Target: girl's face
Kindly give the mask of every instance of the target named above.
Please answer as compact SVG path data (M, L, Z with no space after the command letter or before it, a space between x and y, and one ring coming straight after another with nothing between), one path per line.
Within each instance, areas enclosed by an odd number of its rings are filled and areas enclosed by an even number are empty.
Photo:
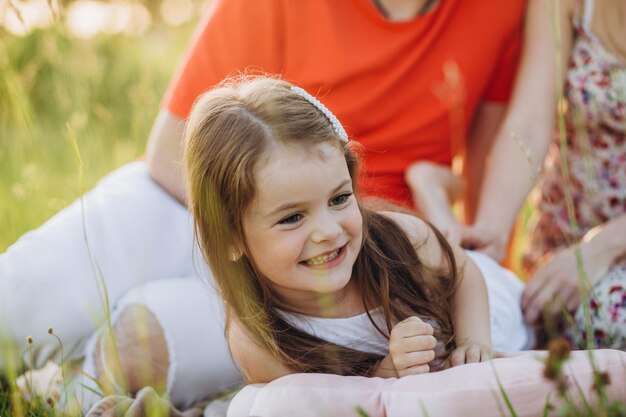
M362 217L352 190L352 181L342 152L337 147L323 142L313 150L297 145L279 145L269 151L266 162L261 162L255 173L256 187L256 196L244 214L243 223L245 237L250 256L262 274L269 279L274 290L282 297L283 301L298 311L319 312L319 293L330 294L340 299L347 295L347 287L362 241Z

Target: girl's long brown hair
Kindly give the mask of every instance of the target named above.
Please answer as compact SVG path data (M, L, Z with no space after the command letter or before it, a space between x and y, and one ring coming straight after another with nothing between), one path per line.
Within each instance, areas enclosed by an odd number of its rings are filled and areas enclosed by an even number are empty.
M257 342L293 371L361 375L370 375L382 357L376 354L363 352L331 343L301 331L283 319L278 310L285 309L272 289L267 278L260 273L248 253L243 230L243 216L255 194L255 169L261 160L272 161L271 149L278 144L298 144L305 151L317 152L319 143L332 143L343 151L355 191L358 172L358 159L351 147L339 140L326 117L307 100L291 91L288 82L270 78L241 78L229 80L202 96L195 105L188 121L185 134L184 165L188 181L190 206L194 219L196 238L225 304L228 317L236 316ZM386 322L385 328L379 328L370 316L372 322L384 336L388 337L393 324L411 315L436 321L435 337L446 344L443 360L454 346L451 300L457 282L457 268L451 248L439 232L432 228L441 246L448 265L440 271L427 268L416 255L416 249L396 223L372 210L360 205L363 218L363 245L354 265L352 277L361 293L363 304L368 311L380 307ZM243 252L241 259L233 259L233 253Z

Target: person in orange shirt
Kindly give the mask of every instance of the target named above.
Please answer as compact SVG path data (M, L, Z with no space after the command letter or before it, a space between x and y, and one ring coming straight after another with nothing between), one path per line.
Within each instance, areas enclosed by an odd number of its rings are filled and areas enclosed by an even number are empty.
M242 0L215 1L203 20L181 65L170 85L152 135L148 154L151 175L161 186L183 202L187 199L179 168L181 133L192 105L198 96L234 72L262 72L277 74L319 95L362 145L365 173L361 180L364 192L408 206L420 205L412 197L408 169L414 162L424 160L449 167L456 153L463 152L468 143L467 173L470 184L479 184L484 154L504 108L515 72L520 44L523 1L502 3L495 1L349 0L340 2L309 0L294 2L272 0L254 3Z
M505 109L517 65L525 0L308 0L214 0L200 25L164 99L149 140L147 162L152 179L185 206L187 199L180 164L185 121L196 98L228 76L238 72L277 74L321 98L361 146L360 151L364 166L360 187L366 195L381 197L407 207L421 209L413 185L420 180L415 164L425 161L448 168L457 154L464 158L463 174L471 187L466 187L465 204L470 220L485 156ZM168 394L174 404L183 408L239 380L238 372L229 358L221 327L224 319L210 307L219 303L214 293L210 302L197 298L207 290L195 280L147 278L140 289L133 280L125 280L106 274L109 298L116 303L112 328L121 352L118 373L108 355L107 338L93 336L85 354L96 375L108 380L111 390L135 391L146 385L156 386ZM186 253L190 243L174 233L177 240L170 240L167 234L159 242L164 246L182 248L164 255L143 254L134 258L148 259L153 270L160 267L159 275L172 270L167 262ZM81 306L69 302L54 307L61 317L85 316ZM150 325L144 334L133 331L139 318ZM171 229L174 222L162 215L163 222L152 227ZM135 348L143 343L150 346L150 356ZM152 372L146 373L145 358L149 359ZM3 265L12 259L0 259L0 276ZM188 218L177 212L183 224ZM80 302L96 304L97 299ZM64 287L56 280L55 288Z

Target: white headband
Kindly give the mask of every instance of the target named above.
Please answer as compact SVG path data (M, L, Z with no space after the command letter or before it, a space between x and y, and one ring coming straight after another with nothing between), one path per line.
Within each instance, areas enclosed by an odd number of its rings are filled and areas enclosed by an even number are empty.
M292 86L290 90L304 98L308 101L324 114L331 124L333 129L335 133L343 143L348 143L348 136L345 130L340 122L334 114L321 102L306 91L300 87Z

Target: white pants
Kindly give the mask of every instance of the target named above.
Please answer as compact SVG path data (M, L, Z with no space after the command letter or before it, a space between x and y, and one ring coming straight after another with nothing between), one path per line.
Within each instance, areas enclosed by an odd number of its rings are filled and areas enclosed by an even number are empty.
M108 297L113 321L126 305L139 304L146 306L158 320L167 338L169 357L168 393L174 404L184 407L209 395L231 387L242 380L229 355L223 333L223 315L221 304L211 286L209 275L193 242L192 220L188 211L150 180L145 162L136 162L123 167L104 178L92 191L84 196L84 228L80 200L63 210L38 229L25 235L0 256L0 333L5 341L24 348L27 335L33 335L34 366L41 366L58 351L57 341L46 332L50 326L63 341L66 355L74 358L85 356L86 371L93 372L93 356L97 329L103 325ZM486 278L492 315L492 337L498 350L519 350L527 345L519 304L522 284L487 257L472 254Z
M128 305L141 305L147 307L159 323L166 338L170 364L167 379L167 394L174 404L181 409L185 409L206 398L230 390L243 383L241 376L230 355L224 334L224 315L221 300L208 284L196 276L191 277L164 279L143 284L132 289L119 299L111 316L113 324ZM95 332L89 339L84 350L87 356L82 370L88 375L100 375L95 366L96 344L102 332ZM84 384L97 391L97 387L91 378L82 377L76 384L76 394L85 409L101 398L93 395L92 391L80 389Z
M242 381L229 355L223 333L223 315L220 302L209 284L208 273L193 242L193 224L189 212L151 180L144 162L136 162L121 168L101 180L96 187L83 198L84 212L78 200L37 229L24 235L0 257L0 346L9 343L24 351L28 335L33 337L34 367L42 367L46 360L59 352L57 340L47 332L50 327L63 340L66 359L87 356L86 367L90 366L94 343L86 344L87 338L103 325L108 297L113 320L125 306L135 303L144 305L158 318L168 340L170 356L169 393L175 405L184 406ZM0 373L3 367L4 355L0 355Z

